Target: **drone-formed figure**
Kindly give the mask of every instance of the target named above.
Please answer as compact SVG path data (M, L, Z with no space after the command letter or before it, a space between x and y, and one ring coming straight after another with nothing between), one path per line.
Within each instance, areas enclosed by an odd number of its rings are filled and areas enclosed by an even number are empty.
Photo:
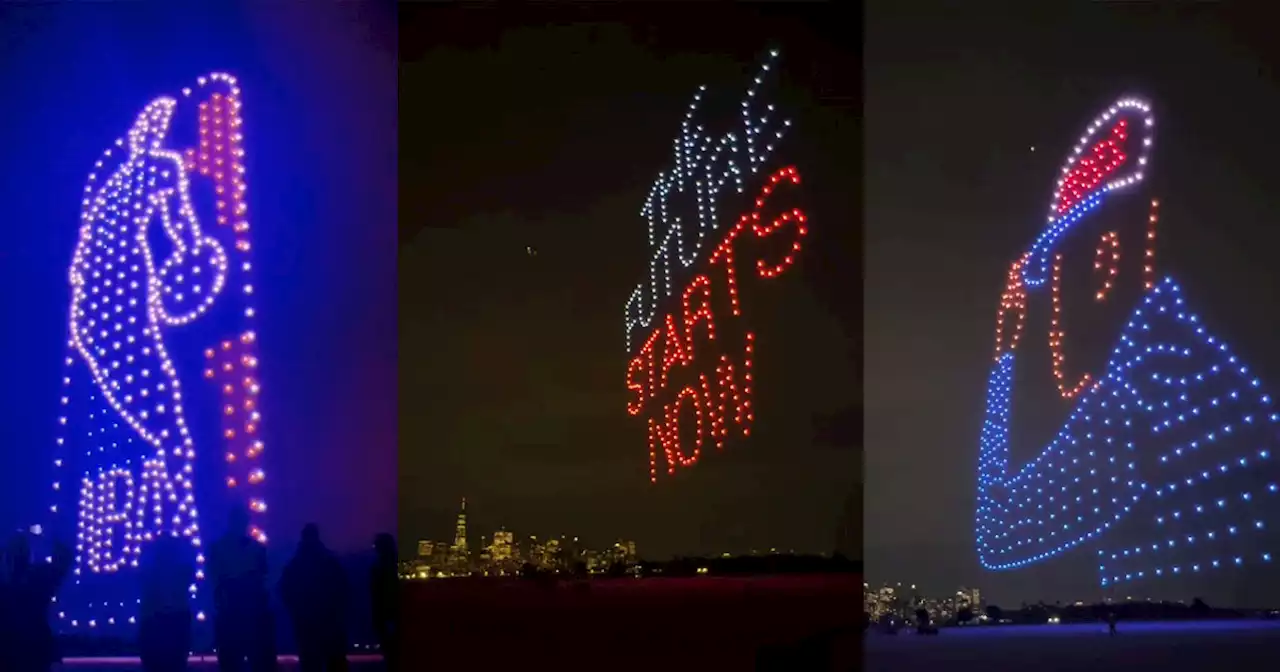
M190 198L189 185L181 155L164 146L177 101L162 97L144 108L127 137L128 156L95 192L85 212L71 270L71 343L91 373L101 400L142 440L131 446L98 446L112 455L114 467L83 475L79 516L89 530L81 542L90 569L113 571L125 563L136 565L142 542L171 529L192 536L198 529L191 472L195 449L185 419L181 381L164 343L167 328L191 322L212 305L227 280L227 255L216 240L203 236ZM160 226L171 245L169 255L158 255L151 248L150 227ZM123 501L118 492L121 480L125 489Z
M1274 552L1269 519L1280 502L1280 469L1272 453L1280 418L1260 380L1192 313L1172 279L1156 280L1152 259L1158 201L1151 200L1143 268L1143 297L1122 328L1104 371L1072 380L1065 377L1060 307L1062 243L1092 214L1144 182L1155 125L1149 104L1126 98L1109 107L1092 122L1066 162L1054 192L1047 224L1028 250L1011 264L998 311L995 362L987 387L986 413L980 443L975 537L980 561L986 569L1010 570L1071 553L1094 553L1102 586L1270 563ZM1075 405L1057 435L1026 464L1012 464L1010 445L1014 369L1030 296L1049 293L1054 307L1048 337L1059 392ZM1093 268L1102 275L1095 299L1108 299L1120 254L1116 232L1103 233Z
M198 88L184 90L182 98L160 97L145 106L124 138L102 154L85 186L79 232L70 269L69 341L55 469L51 530L75 536L74 578L57 613L63 625L107 631L135 622L139 558L160 534L184 538L198 549L191 593L196 596L204 562L198 499L226 486L229 502L262 516L267 507L259 494L263 481L257 345L244 174L239 89L233 77L219 73L198 79ZM189 109L198 124L194 145L180 150L172 130L177 112ZM197 437L190 423L194 412L208 421ZM266 534L256 521L247 532L265 544ZM197 461L197 455L212 450L215 462ZM195 385L209 385L201 394L188 395ZM192 195L197 186L204 190L205 202ZM225 463L225 474L208 468Z

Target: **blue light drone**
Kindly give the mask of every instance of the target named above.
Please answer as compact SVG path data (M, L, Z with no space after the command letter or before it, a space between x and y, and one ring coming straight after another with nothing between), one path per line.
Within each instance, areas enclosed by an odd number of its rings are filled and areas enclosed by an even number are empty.
M1280 474L1269 446L1280 427L1280 414L1249 368L1190 311L1172 278L1156 279L1152 265L1157 202L1152 199L1143 270L1145 293L1122 329L1104 370L1096 379L1086 375L1074 385L1064 378L1059 321L1061 244L1079 224L1110 200L1137 191L1147 170L1155 125L1148 103L1124 98L1108 108L1090 124L1067 160L1053 195L1047 225L1028 250L1011 265L997 318L995 363L990 375L980 447L975 534L980 563L989 570L1013 570L1058 557L1096 552L1102 587L1269 563L1274 559L1267 512L1280 503ZM1075 405L1055 437L1030 462L1014 465L1010 457L1010 424L1016 349L1026 318L1028 294L1049 285L1053 304L1049 341L1060 392ZM1103 234L1094 267L1103 277L1096 299L1105 300L1120 256L1115 232Z

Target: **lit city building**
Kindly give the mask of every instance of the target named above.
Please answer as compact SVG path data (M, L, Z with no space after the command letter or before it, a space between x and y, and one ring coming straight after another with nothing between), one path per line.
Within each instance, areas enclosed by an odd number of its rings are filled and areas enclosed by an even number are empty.
M457 519L455 537L450 560L453 568L457 571L465 570L469 563L467 537L466 514L466 500L464 496L461 503L461 509Z
M537 567L540 569L550 569L559 570L563 560L563 553L560 540L552 539L547 542L544 546L543 563Z
M960 587L952 596L940 598L920 594L914 584L904 588L902 584L888 585L875 589L864 583L864 609L874 623L889 615L914 622L916 609L924 608L935 623L952 623L958 620L961 611L967 608L975 621L986 620L980 589Z
M620 570L631 575L636 572L638 559L635 542L620 540L603 550L587 548L575 537L562 536L544 541L530 535L523 544L517 542L514 532L499 527L491 536L481 536L477 555L470 554L467 538L466 503L464 498L455 528L455 536L452 543L422 539L417 542L417 556L401 566L401 578L416 580L476 575L497 577L517 575L526 564L539 571L550 572L572 571L580 562L590 574L600 574Z
M529 537L529 547L526 560L535 567L542 568L547 564L546 546L540 542L536 536Z
M968 589L963 587L957 590L955 597L955 608L957 611L963 608L968 608L975 612L981 609L981 601L979 588Z
M494 534L492 543L490 547L490 555L494 563L505 563L511 561L513 553L514 542L512 533L501 529Z

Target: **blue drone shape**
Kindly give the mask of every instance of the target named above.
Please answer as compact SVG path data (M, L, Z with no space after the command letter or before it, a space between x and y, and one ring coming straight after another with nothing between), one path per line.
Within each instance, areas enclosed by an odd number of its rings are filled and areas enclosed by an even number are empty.
M1027 294L1045 288L1056 249L1078 224L1110 200L1127 194L1144 181L1155 128L1150 106L1139 99L1120 99L1091 123L1066 163L1053 197L1047 226L1011 269L1000 312L995 363L988 382L985 417L980 439L975 535L980 564L989 570L1012 570L1064 555L1096 550L1101 586L1272 562L1267 512L1280 502L1280 478L1270 444L1280 426L1280 413L1249 368L1190 311L1173 279L1152 280L1120 333L1104 371L1075 397L1075 406L1054 438L1028 464L1011 464L1009 433L1018 330L1004 328L1007 314L1025 321Z

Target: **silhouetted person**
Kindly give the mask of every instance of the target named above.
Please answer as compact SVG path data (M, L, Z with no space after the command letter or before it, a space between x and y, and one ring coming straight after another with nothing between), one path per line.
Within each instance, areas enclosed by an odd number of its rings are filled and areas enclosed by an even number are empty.
M1107 618L1109 629L1109 634L1113 636L1117 634L1117 617L1115 612L1109 612Z
M279 586L281 599L292 620L297 644L300 668L303 672L324 670L333 671L347 669L346 652L347 641L344 620L346 616L347 590L345 573L338 559L322 542L316 525L309 524L304 527L296 553L284 569Z
M371 574L371 587L372 611L374 632L383 655L388 670L399 671L399 655L400 615L398 565L398 555L393 535L384 533L376 536L374 544L375 558Z
M925 609L921 608L916 610L915 615L916 615L917 631L918 634L926 634L926 631L930 624L930 617L928 611Z
M179 672L186 669L191 645L192 614L189 588L195 580L195 552L190 539L166 534L162 534L145 547L140 560L139 572L141 584L139 643L143 670L147 672Z
M210 551L210 565L214 599L214 632L219 669L225 671L249 669L258 672L275 669L274 636L269 596L266 586L267 564L265 547L248 534L248 514L244 509L232 509L226 533L215 542Z
M12 536L4 553L3 579L0 583L0 608L3 616L0 652L0 669L15 672L47 671L58 658L54 636L49 621L48 607L70 568L73 561L73 554L65 545L55 542L51 562L33 562L28 535L23 531Z

